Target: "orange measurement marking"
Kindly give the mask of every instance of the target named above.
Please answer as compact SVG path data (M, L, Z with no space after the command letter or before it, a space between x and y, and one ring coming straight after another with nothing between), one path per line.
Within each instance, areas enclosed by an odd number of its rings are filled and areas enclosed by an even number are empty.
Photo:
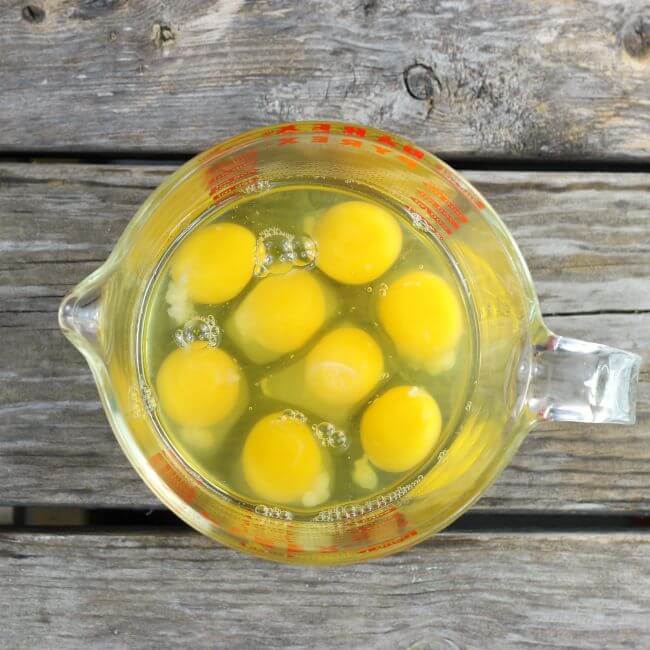
M163 451L161 451L151 456L149 460L151 466L160 477L177 496L187 503L191 503L195 498L197 490L171 463Z
M389 136L387 135L382 135L377 138L378 143L389 145L387 146L394 148L398 148L398 143Z
M411 199L416 205L426 212L426 215L422 215L429 223L435 229L435 224L447 234L451 234L452 232L446 224L432 211L430 207L418 198L413 196L412 195ZM431 223L432 219L434 223Z
M374 545L358 551L359 554L370 553L376 551L382 550L401 543L417 535L416 529L412 529L399 537L381 544Z
M410 169L414 169L417 165L416 161L413 160L407 157L402 155L397 155L397 159Z
M443 206L430 196L421 190L417 192L434 207L438 212L442 214L445 219L452 225L454 229L458 229L460 227L457 221L445 210Z
M343 126L343 133L346 135L351 135L359 137L365 137L366 133L366 129L364 128L353 126Z

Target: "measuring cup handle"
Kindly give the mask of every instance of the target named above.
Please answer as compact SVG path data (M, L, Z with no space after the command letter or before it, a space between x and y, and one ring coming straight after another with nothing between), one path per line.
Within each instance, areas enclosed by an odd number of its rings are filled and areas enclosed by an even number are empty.
M545 344L537 345L534 350L529 405L539 419L561 421L634 424L636 419L636 392L641 358L637 355L606 346L551 334Z

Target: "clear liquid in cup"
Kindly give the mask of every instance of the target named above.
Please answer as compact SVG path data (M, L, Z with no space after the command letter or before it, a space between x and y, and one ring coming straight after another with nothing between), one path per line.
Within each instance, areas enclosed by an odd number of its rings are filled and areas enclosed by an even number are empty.
M173 246L152 282L141 319L139 360L144 384L157 404L152 416L159 430L183 461L218 491L262 514L279 518L327 520L338 509L369 510L416 483L448 445L464 415L475 355L466 299L456 272L439 244L416 228L405 213L376 197L362 196L336 186L283 186L230 204L220 211L211 210Z

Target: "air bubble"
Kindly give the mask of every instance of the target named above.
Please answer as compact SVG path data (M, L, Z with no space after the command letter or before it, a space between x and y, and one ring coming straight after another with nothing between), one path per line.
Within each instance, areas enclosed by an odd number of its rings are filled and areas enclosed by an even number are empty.
M143 403L145 408L148 412L153 412L156 407L156 401L152 390L147 384L141 383L140 387L142 398Z
M294 409L285 409L281 415L281 419L286 421L287 420L295 420L303 423L307 421L306 415L299 411Z
M201 316L191 318L184 323L183 327L175 331L174 336L174 340L179 347L186 347L196 341L204 341L209 347L219 347L221 340L221 329L217 324L213 315Z
M256 249L256 259L254 273L257 277L262 278L272 274L285 274L294 268L311 268L315 264L316 256L316 243L306 235L296 236L273 227L264 230L259 234Z
M373 291L373 290L372 286L367 286L366 288L366 292L368 293L372 293Z
M276 507L270 507L263 504L259 504L255 506L254 510L256 514L266 517L276 519L289 521L293 519L293 513Z
M129 390L129 400L131 408L131 413L137 418L144 418L147 413L152 413L155 409L157 405L152 389L143 381L141 381L138 386L132 386Z
M267 180L263 179L259 179L249 185L240 187L241 193L247 195L259 193L267 191L271 189L271 183Z
M344 431L337 429L335 425L329 422L321 422L320 424L311 426L319 442L324 446L343 450L349 448L349 442Z
M314 266L316 260L317 252L316 244L311 238L306 235L296 236L293 241L294 255L294 265L303 268L307 267L310 268Z

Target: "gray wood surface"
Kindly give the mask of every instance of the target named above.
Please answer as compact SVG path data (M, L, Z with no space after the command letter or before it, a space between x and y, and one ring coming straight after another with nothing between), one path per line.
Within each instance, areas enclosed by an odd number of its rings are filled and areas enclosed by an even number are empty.
M493 0L489 2L398 0L327 1L149 0L145 2L52 0L33 2L5 0L0 7L0 150L197 151L226 136L270 122L328 118L359 121L394 130L446 155L649 160L648 104L650 100L650 4L645 0L569 0L550 4L534 0Z
M366 564L328 570L274 565L246 557L192 534L37 534L0 532L0 577L3 607L0 611L0 631L6 648L169 648L180 644L203 648L356 648L420 650L547 647L573 649L645 648L650 634L647 595L650 591L650 537L646 534L444 534L401 555Z
M82 357L58 333L56 311L61 295L103 261L138 205L171 168L139 165L78 165L52 164L0 164L0 485L0 504L41 504L150 506L157 503L128 465L113 438L97 400L96 391ZM602 342L638 352L643 356L637 426L631 427L548 424L531 434L504 475L476 508L486 510L614 512L650 512L650 381L647 362L650 357L650 174L472 172L467 174L493 203L520 242L540 292L542 305L552 329L562 334Z

